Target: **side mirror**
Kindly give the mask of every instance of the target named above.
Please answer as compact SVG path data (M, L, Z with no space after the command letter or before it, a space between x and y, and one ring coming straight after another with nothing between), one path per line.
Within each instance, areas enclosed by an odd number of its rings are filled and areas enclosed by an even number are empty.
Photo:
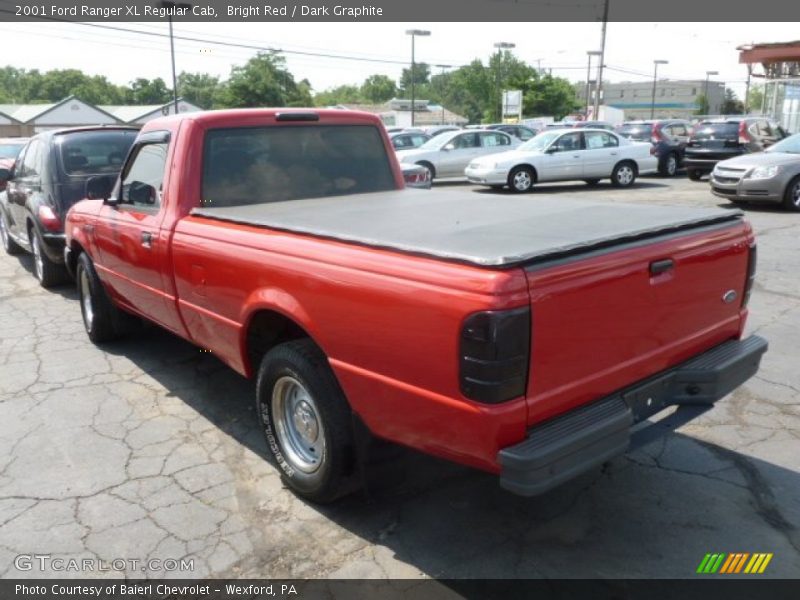
M447 143L442 149L445 151L450 151L455 149L455 147L454 143Z
M109 199L113 184L111 178L107 176L95 176L88 179L86 183L85 197L89 199L101 199L105 201Z
M156 191L154 187L146 183L138 181L132 181L128 189L128 200L130 203L142 205L155 205L156 201Z
M557 152L558 150L558 148L554 145L550 146L545 150L546 155L547 154L553 154Z

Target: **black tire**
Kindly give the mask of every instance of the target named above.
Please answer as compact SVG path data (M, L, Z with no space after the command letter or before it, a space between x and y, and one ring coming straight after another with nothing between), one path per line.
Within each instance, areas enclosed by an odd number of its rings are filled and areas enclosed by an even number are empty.
M789 183L784 194L784 209L795 212L800 211L800 176L797 176Z
M109 298L102 283L97 275L91 260L86 253L81 253L77 261L76 272L76 281L83 323L89 338L95 344L116 340L125 334L134 318L116 307Z
M426 161L421 161L416 163L417 165L426 168L428 171L430 176L429 178L432 182L436 175L436 171L433 165Z
M9 255L17 255L23 252L23 248L18 245L10 236L6 220L5 213L0 209L0 240L6 253Z
M506 186L502 185L490 185L491 190L500 191Z
M674 177L677 173L679 164L677 154L670 152L660 161L658 170L660 175L664 177Z
M694 169L687 169L687 174L690 180L695 181L700 181L704 173L701 171Z
M351 410L323 352L308 338L281 344L269 351L262 360L257 378L256 407L271 455L281 471L282 480L298 495L316 503L327 503L353 491L356 478L354 441Z
M622 161L614 167L611 177L612 185L622 188L633 186L637 176L637 169L635 163L628 161Z
M508 185L512 192L517 193L526 193L532 190L536 180L536 177L533 169L527 166L516 166L510 172L508 178Z
M588 186L593 187L597 186L599 184L600 180L600 179L595 178L593 179L585 179L584 181Z
M65 266L51 261L43 249L44 243L35 226L31 226L29 233L29 238L34 259L34 275L43 288L50 288L66 282L68 275Z

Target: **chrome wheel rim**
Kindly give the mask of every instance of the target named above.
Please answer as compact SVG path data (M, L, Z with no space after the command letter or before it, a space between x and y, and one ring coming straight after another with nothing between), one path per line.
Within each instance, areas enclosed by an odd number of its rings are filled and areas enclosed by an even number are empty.
M677 170L677 159L673 156L669 156L667 160L667 173L671 176L675 174Z
M44 268L42 252L40 247L38 238L35 233L31 232L32 240L32 248L34 259L35 271L37 279L42 280L43 276Z
M272 411L276 432L287 461L291 466L304 473L314 473L320 468L326 452L325 432L318 408L314 399L304 386L296 379L290 376L283 376L275 384L272 395Z
M529 189L532 183L532 179L530 174L526 171L522 170L514 174L513 179L513 184L515 188L520 191L525 191Z
M800 208L800 181L793 186L792 193L792 202L795 207Z
M80 275L80 287L81 305L84 323L87 332L91 331L94 316L92 302L91 289L88 276L85 269L82 269Z
M624 166L619 168L617 175L617 180L620 184L625 185L629 185L633 180L634 175L633 170L630 166Z

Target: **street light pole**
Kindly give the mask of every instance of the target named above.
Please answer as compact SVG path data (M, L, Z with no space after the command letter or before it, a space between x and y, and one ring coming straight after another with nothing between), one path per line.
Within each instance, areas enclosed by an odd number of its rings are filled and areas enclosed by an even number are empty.
M170 1L162 0L161 7L167 9L168 13L169 33L171 56L172 75L173 87L173 93L174 113L178 115L178 104L177 83L175 59L173 28L172 14L169 9L182 8L191 9L192 5L187 3L178 3Z
M415 36L430 36L430 31L415 29L410 30L406 30L406 34L411 36L412 42L411 69L411 126L413 127L415 123L415 80L416 76L415 61Z
M497 48L498 62L498 73L496 79L497 82L496 86L500 96L500 116L498 121L502 122L503 118L504 108L503 95L499 83L502 51L515 48L515 44L506 42L498 42L493 45Z
M609 4L610 0L605 0L604 5L603 20L602 25L600 58L598 72L596 94L594 105L594 112L593 119L599 119L599 108L603 85L603 72L605 56L606 37L609 9Z
M710 104L708 95L709 85L709 77L712 75L719 75L718 71L706 71L706 77L704 91L704 100L705 108L704 112L708 115L710 108Z
M665 60L654 60L654 72L652 94L650 120L654 119L655 101L657 81L657 72L659 64L668 64L669 61Z
M435 66L441 69L442 87L444 89L444 78L445 70L451 68L453 65L436 64ZM443 90L442 88L441 100L441 125L444 125L445 116L444 97Z
M587 51L588 62L587 69L586 96L586 100L585 119L588 120L591 106L591 71L592 57L601 55L601 51Z

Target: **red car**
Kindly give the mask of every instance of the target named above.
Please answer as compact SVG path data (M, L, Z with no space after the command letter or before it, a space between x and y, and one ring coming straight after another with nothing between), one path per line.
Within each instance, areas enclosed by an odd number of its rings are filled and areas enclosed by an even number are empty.
M741 340L756 263L752 227L735 211L610 204L542 197L531 203L460 191L407 191L384 127L374 115L339 110L255 109L183 114L147 122L134 145L117 181L96 177L87 185L94 198L76 204L68 213L66 263L76 275L84 324L89 337L98 344L120 336L132 314L143 317L212 352L241 375L257 379L257 412L268 447L288 484L297 494L322 503L353 489L362 431L499 475L502 487L526 496L541 493L626 451L633 425L670 406L711 405L756 373L767 342L756 336Z

